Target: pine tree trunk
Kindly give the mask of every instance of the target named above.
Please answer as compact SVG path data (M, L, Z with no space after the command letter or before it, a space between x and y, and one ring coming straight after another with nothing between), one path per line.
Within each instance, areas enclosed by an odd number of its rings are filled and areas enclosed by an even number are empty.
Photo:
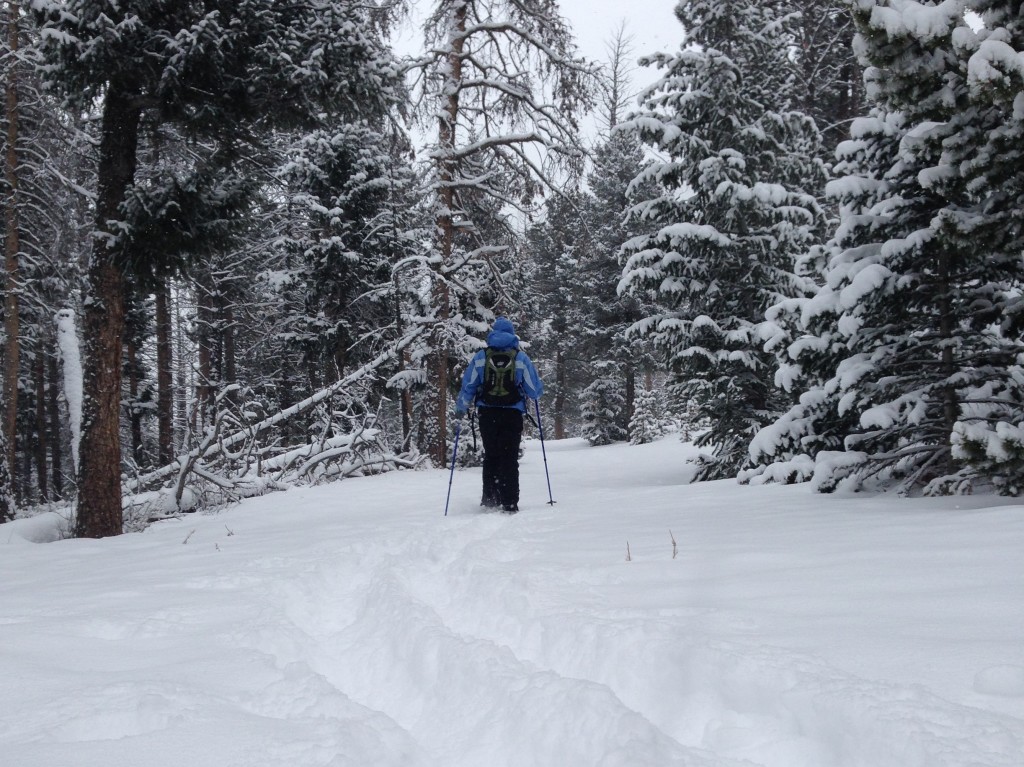
M119 426L122 371L122 342L125 326L125 281L122 269L105 238L96 237L87 273L88 291L83 327L85 344L84 411L79 474L79 498L75 536L96 538L122 534L123 530L120 472L121 452ZM132 104L122 83L113 83L108 90L104 104L98 173L98 190L96 206L96 233L108 231L108 221L119 219L119 206L134 178L140 113L139 107Z
M47 456L47 430L46 407L45 362L41 348L36 355L34 367L35 391L35 428L37 437L35 446L36 464L36 476L39 493L40 501L45 502L49 500Z
M60 415L59 406L59 396L57 356L51 352L47 355L47 365L49 384L47 391L47 404L49 432L51 483L54 497L61 498L63 494L63 476L62 471L63 457Z
M8 486L6 490L0 489L0 498L8 499L11 504L16 496L17 484L15 477L17 413L18 407L18 379L20 367L19 268L20 240L18 158L17 149L19 118L17 71L17 55L19 47L19 24L20 6L16 3L8 3L7 27L10 58L6 82L6 95L7 143L5 159L5 179L7 187L4 216L5 231L4 312L4 326L5 338L3 366L4 421L3 426L7 452ZM0 509L0 515L13 510Z
M157 290L155 296L156 350L157 360L157 385L158 463L161 466L169 464L173 459L173 402L171 324L171 317L168 292L166 283L162 283Z

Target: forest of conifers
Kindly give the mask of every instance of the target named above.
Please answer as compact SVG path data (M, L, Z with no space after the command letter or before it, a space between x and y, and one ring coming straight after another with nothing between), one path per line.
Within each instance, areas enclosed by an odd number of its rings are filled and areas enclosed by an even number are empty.
M1024 20L1019 3L978 0L686 0L676 3L678 46L660 54L622 27L609 35L606 61L584 61L555 0L433 0L418 6L419 51L399 56L390 40L412 17L404 0L127 0L34 0L3 3L3 309L0 518L74 502L74 535L102 538L165 516L291 485L449 461L453 396L466 361L497 315L510 316L545 382L542 414L547 438L645 442L672 427L702 447L697 480L812 482L816 490L879 489L907 493L1020 492L1024 475L1024 161Z

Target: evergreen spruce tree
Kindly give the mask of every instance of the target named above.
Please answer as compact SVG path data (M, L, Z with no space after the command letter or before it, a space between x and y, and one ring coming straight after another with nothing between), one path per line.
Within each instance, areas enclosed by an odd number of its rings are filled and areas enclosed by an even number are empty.
M941 193L946 205L936 218L937 240L949 255L940 259L936 300L942 338L936 348L944 374L945 415L953 421L950 437L953 475L947 479L937 472L927 491L936 492L993 488L1011 496L1024 492L1024 350L1021 291L1024 286L1024 265L1020 257L1024 243L1021 230L1024 171L1021 167L1024 122L1018 99L1024 79L1018 63L1024 47L1024 21L1021 2L982 0L966 3L984 22L975 30L959 19L949 38L959 82L952 88L947 74L947 104L949 89L966 95L951 109L947 124L934 138L938 166L922 176L922 183Z
M587 212L593 243L581 265L580 274L590 316L585 326L588 354L598 363L593 370L596 376L605 379L600 390L609 394L613 386L619 390L615 399L623 405L617 412L603 407L592 412L584 436L590 438L589 430L600 432L604 438L614 434L616 439L627 439L634 408L637 376L654 364L649 345L642 340L628 337L628 329L645 315L644 293L619 292L618 287L622 272L621 252L623 244L642 231L642 223L628 216L630 209L654 189L650 184L632 184L638 170L643 164L643 152L635 133L612 126L610 136L595 149L592 172L588 176L593 202ZM613 422L605 424L600 421L604 412Z
M650 443L662 435L663 431L661 414L664 410L656 389L643 387L639 392L636 399L636 406L629 425L630 439L630 444L636 445Z
M1005 77L1020 80L1005 43L1013 35L997 19L1014 18L1015 11L1002 6L977 33L964 22L962 5L951 3L909 7L859 3L855 10L869 96L875 104L872 116L855 122L852 141L840 147L842 177L830 187L841 206L841 222L823 269L823 290L797 309L807 335L793 354L796 362L832 371L800 397L800 404L757 439L756 448L765 456L785 445L808 447L800 462L813 458L817 488L862 487L869 482L910 492L968 491L979 480L1012 494L1020 489L1020 461L1014 456L1013 433L1021 411L1021 349L1012 314L1021 286L1020 242L1014 240L1017 199L1013 135L1016 123Z
M412 182L408 168L390 147L397 139L387 134L383 125L362 122L343 125L302 135L287 162L286 173L291 191L290 206L303 212L292 220L289 247L294 250L301 265L295 272L299 314L289 318L285 333L308 357L320 380L337 380L349 368L376 354L376 346L393 320L392 265L409 252L406 234L412 227L410 221L384 221L385 214L391 211L392 195L404 191L393 189L393 180L406 186Z
M675 12L686 29L689 46L674 56L660 55L652 59L667 72L644 96L642 113L630 123L664 160L652 162L638 178L638 183L658 183L662 193L636 206L634 213L650 232L627 242L623 286L635 292L655 291L662 308L633 326L666 354L672 373L670 391L677 402L696 400L700 417L708 419L712 428L697 440L709 449L695 478L709 479L733 476L748 463L747 445L760 428L773 421L787 404L774 385L775 359L762 348L766 309L800 289L793 272L795 258L820 237L823 216L814 196L823 180L819 138L812 120L790 109L791 65L787 46L793 35L781 4L739 0L735 2L681 2Z
M584 339L591 312L581 280L582 267L592 249L592 237L585 217L594 200L585 192L577 190L549 198L543 219L527 231L527 245L530 253L527 294L527 304L531 321L529 334L533 342L530 353L536 365L552 373L545 380L545 400L550 403L546 409L553 422L553 438L557 440L576 433L580 423L580 392L590 381L590 361L592 357Z
M581 403L582 434L591 445L598 446L626 440L628 436L627 429L621 422L621 418L626 408L625 393L617 366L610 360L596 358L591 360L591 375L593 379L580 395Z

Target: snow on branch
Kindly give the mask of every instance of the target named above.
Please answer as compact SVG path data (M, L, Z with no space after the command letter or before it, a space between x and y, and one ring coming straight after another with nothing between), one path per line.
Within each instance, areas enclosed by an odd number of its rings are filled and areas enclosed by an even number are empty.
M332 415L325 415L321 438L292 448L280 449L277 445L279 437L268 437L274 428L287 424L298 416L321 406L327 414L333 410L325 405L397 357L426 331L424 326L413 326L405 335L372 360L335 383L319 391L306 399L255 423L247 423L245 408L231 403L238 387L229 387L218 393L214 422L206 429L201 444L179 457L172 463L124 483L126 514L136 520L143 516L150 520L208 505L216 505L286 487L293 482L308 482L414 466L419 462L415 456L400 454L390 449L372 414L360 416L349 413L343 415L344 424L338 424Z

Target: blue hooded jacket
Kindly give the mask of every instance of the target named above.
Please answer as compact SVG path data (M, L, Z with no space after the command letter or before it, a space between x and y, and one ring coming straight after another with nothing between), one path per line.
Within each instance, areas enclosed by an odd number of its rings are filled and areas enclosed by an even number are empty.
M487 337L487 347L498 350L513 349L519 350L516 359L515 383L525 398L517 403L500 407L514 408L526 413L525 399L539 399L543 392L543 385L533 364L527 354L519 349L519 339L516 335L512 322L504 317L497 317ZM477 401L477 395L483 383L486 358L486 350L482 349L473 356L463 377L462 387L456 402L456 414L463 414L472 407L491 407Z

